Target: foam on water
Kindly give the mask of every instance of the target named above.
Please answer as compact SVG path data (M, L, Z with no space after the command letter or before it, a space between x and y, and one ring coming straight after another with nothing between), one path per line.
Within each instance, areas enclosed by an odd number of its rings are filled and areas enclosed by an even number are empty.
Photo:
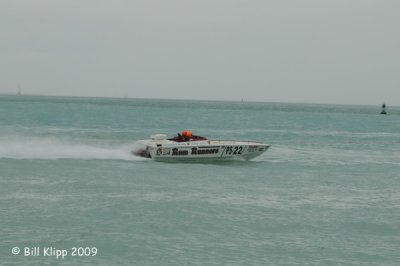
M121 145L115 145L96 143L98 144L74 142L70 140L65 140L52 137L18 137L0 137L0 158L21 159L78 159L129 160L138 160L138 157L132 155L131 152L134 143L128 143Z

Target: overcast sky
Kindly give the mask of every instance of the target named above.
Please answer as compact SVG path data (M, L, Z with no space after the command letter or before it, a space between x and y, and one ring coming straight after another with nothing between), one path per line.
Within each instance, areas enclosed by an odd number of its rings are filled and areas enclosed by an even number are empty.
M148 98L238 100L276 102L336 103L343 104L383 104L400 105L400 0L279 0L273 1L259 0L161 0L157 1L111 0L0 0L0 93L16 93L19 83L23 94Z

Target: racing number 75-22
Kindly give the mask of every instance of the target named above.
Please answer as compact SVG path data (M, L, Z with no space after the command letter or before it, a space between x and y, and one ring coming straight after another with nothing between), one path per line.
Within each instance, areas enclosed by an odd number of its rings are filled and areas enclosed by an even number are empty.
M234 154L234 155L237 154L241 154L243 149L243 147L241 146L227 146L226 149L225 154L231 155Z

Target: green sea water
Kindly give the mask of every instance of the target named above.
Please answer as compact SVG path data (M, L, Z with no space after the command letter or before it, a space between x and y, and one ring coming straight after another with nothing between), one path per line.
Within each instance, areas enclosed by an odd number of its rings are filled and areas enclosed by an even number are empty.
M379 115L380 106L351 106L269 103L83 98L18 96L1 96L0 101L0 265L326 265L400 265L400 108L388 106L388 115ZM175 134L183 129L190 129L196 134L216 139L254 140L271 144L271 148L261 156L247 162L241 161L213 163L166 163L135 157L130 152L136 141L156 133ZM45 248L68 252L64 258L43 253ZM39 256L33 256L32 248L39 248ZM83 252L74 254L74 248Z

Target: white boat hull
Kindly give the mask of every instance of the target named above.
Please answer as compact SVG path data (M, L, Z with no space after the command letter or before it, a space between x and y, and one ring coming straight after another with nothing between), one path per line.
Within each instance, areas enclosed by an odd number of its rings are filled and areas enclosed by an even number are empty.
M262 154L270 147L270 145L257 142L247 141L224 141L208 140L184 142L175 142L164 139L160 140L153 140L144 140L138 141L138 148L133 153L141 156L158 160L163 160L167 161L176 160L225 160L240 159L249 160Z

